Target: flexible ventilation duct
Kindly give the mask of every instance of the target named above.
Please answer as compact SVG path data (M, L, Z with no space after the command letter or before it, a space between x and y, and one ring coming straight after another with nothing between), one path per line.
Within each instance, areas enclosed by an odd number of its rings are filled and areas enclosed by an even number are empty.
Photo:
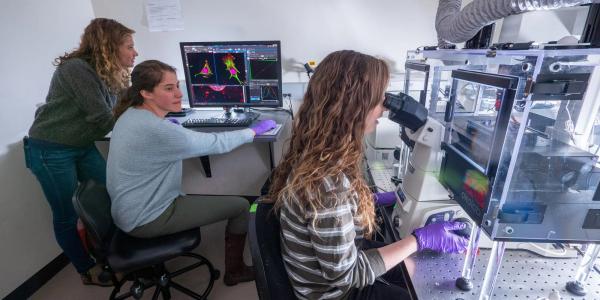
M475 0L469 4L461 11L462 0L440 0L437 12L436 21L436 29L438 36L438 40L442 45L444 42L457 43L465 42L471 38L484 26L496 20L512 15L534 10L547 10L598 2L598 0Z

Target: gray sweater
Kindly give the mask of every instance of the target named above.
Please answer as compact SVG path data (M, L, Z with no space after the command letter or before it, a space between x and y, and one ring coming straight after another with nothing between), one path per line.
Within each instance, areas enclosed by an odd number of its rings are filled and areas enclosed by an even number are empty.
M189 158L212 154L216 154L228 152L241 145L253 141L254 134L251 129L247 129L218 133L205 133L193 131L158 117L148 110L134 108L130 108L121 115L116 123L112 133L107 164L107 187L112 203L112 214L115 224L125 232L129 232L138 227L154 220L162 214L175 198L182 194L181 188L182 172L182 160Z
M86 61L78 58L72 58L59 65L53 74L45 104L38 108L35 114L35 119L29 131L30 137L51 142L72 146L87 146L92 145L94 141L101 139L111 130L114 123L112 108L116 101L116 95L110 92L108 88L95 71Z

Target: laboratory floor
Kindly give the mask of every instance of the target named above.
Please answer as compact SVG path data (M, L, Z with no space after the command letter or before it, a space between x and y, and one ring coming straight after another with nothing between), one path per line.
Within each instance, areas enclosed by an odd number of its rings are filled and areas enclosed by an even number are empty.
M226 222L225 221L206 226L201 229L202 235L202 241L200 245L194 252L201 254L210 260L217 269L221 270L221 277L215 284L209 296L210 299L258 299L256 288L254 282L249 282L230 287L224 285L222 279L224 272L224 233ZM74 299L84 299L89 300L104 299L108 299L113 288L107 287L85 286L81 284L80 278L78 274L72 266L68 265L33 295L30 299L61 299L65 300ZM204 283L209 276L203 267L202 270L195 270L181 276L177 280L184 285L193 289L194 282ZM190 299L189 297L175 290L172 290L172 299ZM251 265L251 258L248 246L246 246L245 256L245 260L248 265ZM151 299L152 295L153 289L146 290L142 299Z

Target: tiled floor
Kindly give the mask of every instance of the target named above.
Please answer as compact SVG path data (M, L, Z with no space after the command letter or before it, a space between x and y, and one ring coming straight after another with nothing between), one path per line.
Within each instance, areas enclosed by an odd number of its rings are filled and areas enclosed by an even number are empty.
M217 269L221 270L221 277L215 284L211 293L208 299L258 299L256 288L254 282L243 283L232 287L228 287L224 285L222 279L224 272L224 230L226 222L225 221L210 225L202 228L202 242L195 252L207 257ZM65 300L74 299L78 299L92 300L99 299L108 299L113 288L107 288L82 285L79 276L73 267L69 265L60 272L51 280L33 295L32 299L61 299ZM192 271L177 278L177 282L199 293L199 289L194 289L194 286L204 286L208 275L205 268ZM180 293L172 289L172 299L190 299L185 295ZM248 265L251 265L251 259L248 247L246 247L245 260ZM151 299L153 288L144 292L144 299Z

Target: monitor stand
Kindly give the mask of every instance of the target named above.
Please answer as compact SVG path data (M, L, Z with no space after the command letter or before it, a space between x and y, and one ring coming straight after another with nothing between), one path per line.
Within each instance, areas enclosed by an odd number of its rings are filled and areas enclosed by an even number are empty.
M225 111L223 115L224 118L242 119L246 119L248 118L254 120L256 120L260 115L260 113L251 111L250 110L249 108L233 108L233 112L231 107L222 107Z

